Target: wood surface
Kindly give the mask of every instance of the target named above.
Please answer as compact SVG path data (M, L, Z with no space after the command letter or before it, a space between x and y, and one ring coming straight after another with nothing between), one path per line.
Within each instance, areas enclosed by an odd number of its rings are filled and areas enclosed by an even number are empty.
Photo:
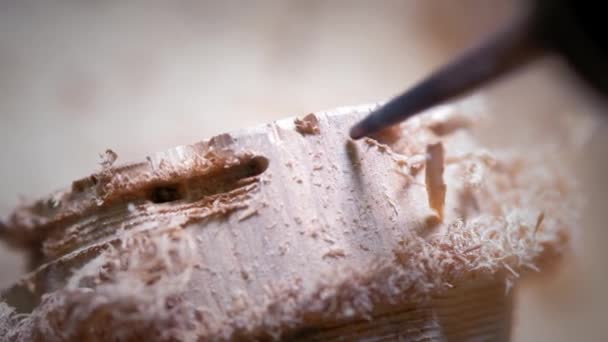
M1 231L3 239L31 251L32 273L3 293L9 336L12 340L44 339L57 340L249 340L253 339L320 340L508 340L513 287L522 276L554 263L567 246L578 203L563 197L575 191L567 176L541 148L520 154L483 147L471 133L479 120L478 110L465 104L438 108L377 137L353 141L346 136L351 125L372 110L376 105L343 108L289 119L212 138L153 155L140 163L119 166L112 151L105 153L101 171L73 183L71 187L16 210Z

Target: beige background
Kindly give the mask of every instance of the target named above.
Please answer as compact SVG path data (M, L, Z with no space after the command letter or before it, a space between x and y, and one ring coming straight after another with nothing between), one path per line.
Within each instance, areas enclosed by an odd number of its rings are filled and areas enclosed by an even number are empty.
M5 217L21 198L36 198L98 169L99 153L110 147L119 154L119 163L143 158L147 153L197 141L216 133L322 109L381 100L399 92L498 25L517 7L513 0L314 1L68 1L0 1L0 186L0 215ZM520 341L556 339L567 341L586 336L591 340L603 340L608 319L596 314L608 303L603 291L608 269L603 261L608 257L603 244L608 238L597 219L580 228L579 253L570 257L566 269L549 280L527 285L520 298L515 339ZM495 104L499 125L487 135L493 143L536 143L540 129L529 124L528 114L538 122L568 111L580 115L595 110L563 83L563 76L553 71L561 66L554 61L545 61L529 68L526 72L486 91L491 103ZM0 246L0 288L12 282L24 271L21 256ZM603 169L593 164L585 179L601 178ZM595 141L597 159L602 160L602 140ZM599 200L593 203L602 203L603 188L594 186ZM570 126L562 120L560 128ZM589 327L584 334L576 330Z

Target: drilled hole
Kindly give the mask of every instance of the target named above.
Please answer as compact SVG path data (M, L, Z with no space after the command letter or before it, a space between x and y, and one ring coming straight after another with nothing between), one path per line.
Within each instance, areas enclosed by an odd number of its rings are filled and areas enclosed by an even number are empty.
M176 201L182 199L183 196L180 187L177 185L167 185L163 186L159 186L152 189L149 196L150 201L154 203L166 203Z
M269 163L267 158L260 156L256 156L242 164L223 169L217 174L210 174L203 177L198 177L185 180L182 182L159 186L154 187L147 192L147 196L150 201L157 204L173 202L187 198L189 200L197 200L201 198L228 192L242 185L241 180L260 175L267 170Z
M269 160L267 158L260 156L256 156L249 161L247 165L247 176L251 177L252 176L256 176L262 174L267 169L269 164Z

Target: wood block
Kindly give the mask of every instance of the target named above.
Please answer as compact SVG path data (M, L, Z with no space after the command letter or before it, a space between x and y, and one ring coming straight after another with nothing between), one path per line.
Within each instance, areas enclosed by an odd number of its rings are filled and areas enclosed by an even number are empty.
M53 340L331 340L384 339L409 341L430 340L508 340L511 324L512 286L527 273L541 271L554 263L567 247L578 214L577 190L555 156L538 146L525 151L490 149L478 142L472 132L480 118L464 104L441 107L413 119L377 137L353 141L346 136L351 125L372 110L375 105L344 108L285 120L216 137L150 156L145 162L115 166L116 155L108 150L100 171L30 205L17 208L1 230L4 240L32 251L32 273L3 293L2 318L7 337L16 340L44 339Z

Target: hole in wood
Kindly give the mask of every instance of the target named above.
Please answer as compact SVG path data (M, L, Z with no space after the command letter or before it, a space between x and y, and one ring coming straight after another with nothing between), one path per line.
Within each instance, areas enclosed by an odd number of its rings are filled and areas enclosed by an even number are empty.
M178 184L169 185L159 186L152 189L149 196L149 200L154 203L160 204L161 203L166 203L175 201L179 200L183 198L182 192Z
M250 177L259 175L266 171L266 168L267 170L269 164L269 160L265 157L259 156L257 156L253 158L248 162L246 167L248 172L246 176L244 177Z
M153 203L158 204L174 202L185 199L190 201L199 200L206 197L212 197L216 195L229 192L246 184L251 181L251 178L261 174L268 168L269 162L267 158L260 156L256 156L238 165L235 165L207 175L184 180L176 183L157 185L146 191L147 199Z

